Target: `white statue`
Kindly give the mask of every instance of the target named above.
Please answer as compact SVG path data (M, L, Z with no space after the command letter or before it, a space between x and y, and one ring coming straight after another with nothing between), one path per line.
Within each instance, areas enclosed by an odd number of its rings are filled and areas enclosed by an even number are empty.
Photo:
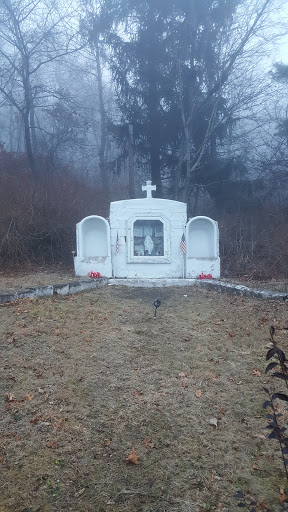
M147 251L150 256L152 252L154 247L154 243L150 235L146 235L144 243L145 251Z

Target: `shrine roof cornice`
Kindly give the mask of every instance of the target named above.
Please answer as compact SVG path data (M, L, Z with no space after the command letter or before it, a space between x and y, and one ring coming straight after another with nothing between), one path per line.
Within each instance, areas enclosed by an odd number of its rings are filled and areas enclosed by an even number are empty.
M150 197L152 198L146 198L126 199L116 201L112 201L110 205L115 204L119 205L121 203L138 204L156 205L156 203L162 203L160 204L167 203L165 204L171 203L176 204L176 203L187 206L186 205L186 203L174 200L168 199L158 198L154 198Z

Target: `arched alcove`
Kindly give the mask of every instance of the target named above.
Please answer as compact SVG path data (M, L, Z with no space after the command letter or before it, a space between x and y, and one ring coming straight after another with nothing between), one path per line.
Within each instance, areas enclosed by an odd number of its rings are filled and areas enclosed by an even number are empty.
M216 245L217 238L217 234L215 222L211 219L207 217L195 217L188 222L187 227L187 258L217 258L217 243Z
M87 258L103 257L107 257L109 253L109 226L108 222L104 218L97 216L90 216L85 218L79 223L78 232L79 251L78 252L79 256Z

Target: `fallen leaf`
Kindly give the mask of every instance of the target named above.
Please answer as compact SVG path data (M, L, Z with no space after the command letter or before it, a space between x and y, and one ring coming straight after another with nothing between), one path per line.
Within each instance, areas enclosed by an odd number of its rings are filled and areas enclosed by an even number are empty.
M261 376L261 372L257 369L255 369L252 371L252 375L259 376Z
M37 416L33 418L30 420L31 425L32 424L38 424L41 419L41 417L39 416Z
M15 337L11 337L7 338L8 343L15 343L17 341Z
M85 488L82 488L82 489L78 491L78 492L74 494L74 497L78 497L82 495L85 491Z
M260 511L263 510L267 512L268 512L268 508L264 501L264 500L261 499L257 501L256 507L256 511Z
M137 465L139 463L138 461L138 457L135 452L135 448L133 447L132 446L132 450L127 459L127 462L133 464Z
M212 424L213 426L217 427L218 423L218 422L217 418L211 418L209 422L211 426Z
M31 400L34 398L34 394L32 394L26 393L26 400L30 401Z
M252 467L252 469L257 470L259 470L259 466L258 468L257 464L253 464Z
M280 503L284 503L282 502L288 501L288 497L285 492L285 490L283 486L280 486L279 493L280 491L279 499Z
M265 440L266 439L265 435L261 434L253 434L252 436L253 438L257 438Z
M195 395L198 399L199 398L202 396L202 392L199 388L197 391L196 389Z
M152 448L150 449L156 448L156 444L154 443L150 440L143 440L143 443L142 443L145 449L146 448Z
M56 449L58 447L57 442L52 441L48 441L46 444L47 447L52 449Z
M7 401L16 401L16 397L11 393L7 392L5 395L6 402Z
M64 424L68 419L69 418L63 418L58 420L56 419L53 424L54 428L63 428Z
M37 378L41 378L43 377L43 373L39 370L38 371L35 367L33 370L35 374L35 375Z
M107 447L111 444L111 440L105 440L104 442L104 446Z
M135 396L143 395L143 392L137 389L133 392L134 397Z

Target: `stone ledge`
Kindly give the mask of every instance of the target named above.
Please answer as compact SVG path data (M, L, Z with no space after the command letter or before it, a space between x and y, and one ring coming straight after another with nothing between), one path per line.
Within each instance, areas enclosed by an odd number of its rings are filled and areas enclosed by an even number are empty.
M136 287L153 287L186 286L194 286L210 290L214 290L225 293L244 296L252 298L258 298L274 300L282 300L286 293L275 292L267 290L257 290L249 288L243 285L235 285L237 284L223 282L219 280L210 280L188 279L140 279L134 278L136 279L109 279L109 285L131 286Z
M109 279L109 285L117 286L140 287L144 287L148 288L153 287L170 287L177 286L175 287L186 286L191 286L195 285L196 279L192 279L160 278L158 279L154 278L150 279L138 278L115 278L117 279L111 278L113 279Z
M35 298L47 296L60 295L64 295L81 292L90 289L99 288L108 285L108 278L101 278L96 280L94 279L81 280L73 282L63 284L59 284L44 286L22 289L14 292L8 293L0 293L0 303L5 303L13 301L19 299L31 298Z
M195 285L209 290L216 290L220 292L228 293L234 295L238 295L253 298L258 298L274 300L283 300L283 297L286 296L286 293L275 292L268 290L258 290L247 287L243 285L237 285L232 283L228 283L216 280L201 280L195 279Z
M18 299L31 298L36 298L45 296L62 295L77 293L87 290L103 287L107 285L114 286L143 287L149 288L166 287L195 286L199 288L203 288L209 290L215 290L224 293L228 293L234 295L239 295L252 298L257 298L275 300L282 300L286 294L267 290L255 290L242 285L237 285L232 283L228 283L216 280L180 279L115 279L101 278L99 279L91 279L79 280L68 283L22 289L11 293L0 293L0 303L7 303Z

